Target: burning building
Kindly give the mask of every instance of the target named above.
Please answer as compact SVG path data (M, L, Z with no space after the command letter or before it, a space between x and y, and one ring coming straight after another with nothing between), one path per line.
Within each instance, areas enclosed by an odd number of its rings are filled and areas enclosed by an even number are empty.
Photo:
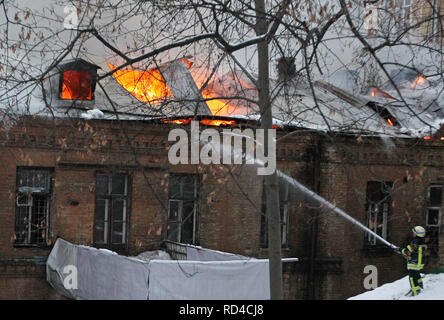
M129 256L163 248L166 242L192 244L245 256L264 258L268 256L263 180L244 165L233 166L189 164L170 165L168 161L168 134L171 128L187 128L193 119L203 126L240 128L256 128L261 119L254 101L257 93L249 82L232 72L209 82L199 80L189 59L179 59L144 71L107 65L114 75L100 80L99 67L84 60L69 61L59 66L57 73L47 80L42 95L33 97L31 101L47 106L47 114L21 116L10 128L1 131L2 186L0 216L0 298L59 298L45 280L45 261L57 237L73 243L107 249ZM412 101L407 104L386 97L356 96L323 82L314 83L312 88L300 79L292 78L286 80L273 102L274 123L277 129L277 167L350 214L386 240L401 245L406 240L411 226L419 224L427 226L429 250L428 270L443 268L444 258L441 219L444 176L442 130L434 129L435 117L429 112L417 112L420 107ZM344 220L300 194L285 181L279 181L279 194L283 256L300 258L284 265L284 290L286 299L343 299L363 291L364 266L377 265L380 284L399 278L404 274L404 261L368 234L353 228Z

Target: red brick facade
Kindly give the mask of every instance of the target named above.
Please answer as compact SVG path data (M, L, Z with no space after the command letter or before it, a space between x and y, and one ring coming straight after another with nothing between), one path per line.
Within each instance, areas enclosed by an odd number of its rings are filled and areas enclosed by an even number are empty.
M0 204L0 299L53 299L60 298L45 281L44 266L36 264L36 258L49 255L51 245L58 236L77 244L94 245L93 238L95 195L95 177L98 172L126 172L130 178L130 194L127 247L126 255L136 255L142 251L159 249L167 236L168 178L170 173L193 173L199 176L198 244L204 247L256 257L267 257L267 252L260 244L262 181L255 168L194 165L170 166L167 158L169 126L142 121L68 120L48 120L28 118L21 121L9 130L0 132ZM278 168L318 193L365 224L365 207L367 181L392 181L395 187L392 196L393 210L389 224L388 241L398 245L404 244L410 234L409 227L425 224L426 190L431 183L444 183L444 144L440 141L396 140L397 149L388 149L379 138L366 138L353 136L330 138L310 133L295 135L278 144L277 156ZM289 222L289 243L282 253L287 257L299 257L301 262L284 264L284 289L286 299L342 299L363 292L364 268L367 264L378 267L378 284L396 280L405 274L405 264L402 258L384 248L364 248L364 232L331 212L318 211L315 205L292 189L290 193ZM18 167L43 167L52 169L50 211L50 233L47 248L18 247L14 245L16 179ZM440 250L440 258L430 259L428 268L444 268L444 250ZM444 246L444 236L440 236L440 248Z

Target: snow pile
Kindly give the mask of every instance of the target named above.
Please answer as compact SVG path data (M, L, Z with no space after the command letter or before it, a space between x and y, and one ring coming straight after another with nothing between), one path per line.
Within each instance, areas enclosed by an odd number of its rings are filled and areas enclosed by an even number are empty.
M152 260L171 260L171 258L168 252L160 250L156 250L154 251L146 251L141 253L137 256L133 257L135 258L144 261L148 262Z
M81 116L82 118L87 120L96 119L101 119L104 117L104 113L100 110L96 108L89 110L86 113L82 113Z
M423 280L424 288L418 296L413 297L405 296L405 295L410 289L408 276L405 277L391 283L385 284L375 289L353 297L351 297L347 300L444 300L444 274L428 274L423 276Z

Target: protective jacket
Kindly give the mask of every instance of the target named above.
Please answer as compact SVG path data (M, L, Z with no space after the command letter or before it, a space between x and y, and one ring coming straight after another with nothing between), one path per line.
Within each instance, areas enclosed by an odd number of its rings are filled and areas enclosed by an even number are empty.
M423 269L424 265L424 257L425 251L427 247L425 244L424 238L420 237L415 237L408 246L400 250L403 256L407 258L407 270L416 270L418 271Z

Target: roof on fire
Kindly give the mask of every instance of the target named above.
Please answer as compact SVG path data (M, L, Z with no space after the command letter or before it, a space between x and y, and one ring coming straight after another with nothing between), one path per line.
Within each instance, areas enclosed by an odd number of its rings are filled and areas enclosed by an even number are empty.
M143 120L200 116L222 116L234 119L260 120L259 108L254 102L257 98L257 91L248 85L248 78L237 81L241 75L226 74L210 81L206 88L212 90L212 95L204 97L194 81L189 69L183 61L176 60L158 67L173 95L156 103L142 102L118 83L113 76L105 78L97 85L94 101L61 101L55 91L58 86L55 79L47 81L49 95L45 98L48 105L52 107L50 113L45 106L42 94L33 93L32 102L34 106L33 110L40 110L40 114L90 118L84 116L89 110L98 109L102 113L95 113L104 119ZM424 110L416 99L406 99L407 104L401 101L368 96L354 95L331 84L320 81L310 84L300 77L284 83L272 80L271 85L273 115L275 124L285 126L337 132L392 135L390 136L418 137L427 136L439 129L442 119L438 119L428 110ZM219 110L210 109L205 101L217 100L230 107ZM223 99L234 96L237 98L232 100ZM68 63L72 67L72 60Z

